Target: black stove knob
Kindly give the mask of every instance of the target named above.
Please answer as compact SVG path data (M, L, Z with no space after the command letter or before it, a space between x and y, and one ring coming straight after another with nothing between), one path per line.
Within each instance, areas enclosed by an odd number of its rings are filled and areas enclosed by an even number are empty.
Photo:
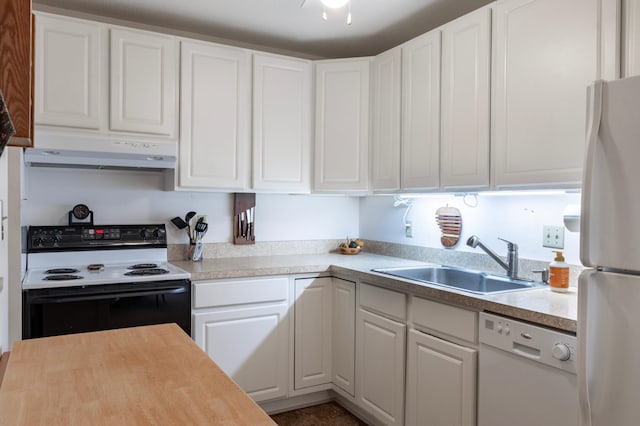
M165 233L164 229L156 228L153 233L154 238L159 239L163 238Z
M145 240L149 239L151 236L151 234L149 230L145 228L143 229L142 229L140 234L142 239Z

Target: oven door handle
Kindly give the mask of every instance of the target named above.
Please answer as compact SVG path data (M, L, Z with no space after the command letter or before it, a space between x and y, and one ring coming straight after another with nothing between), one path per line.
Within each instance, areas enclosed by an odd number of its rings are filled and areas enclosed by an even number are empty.
M49 296L38 296L30 299L30 303L34 304L41 303L63 303L81 301L97 300L123 297L121 298L131 297L176 294L181 294L186 292L186 287L167 287L145 291L134 290L130 292L124 291L112 292L108 292L92 295L83 295L62 297L53 295Z

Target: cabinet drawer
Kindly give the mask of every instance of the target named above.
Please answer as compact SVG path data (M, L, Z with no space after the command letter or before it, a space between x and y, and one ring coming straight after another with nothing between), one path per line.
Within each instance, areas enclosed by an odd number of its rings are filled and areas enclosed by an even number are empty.
M287 300L288 288L288 279L283 277L278 278L229 280L221 281L199 282L194 282L193 287L194 308L216 307L243 304L271 302Z
M367 284L361 284L360 289L360 305L380 313L385 314L398 319L406 320L406 295L404 294Z
M440 303L420 298L414 297L412 300L411 315L411 319L414 325L425 328L444 333L470 342L477 343L477 313L475 312Z

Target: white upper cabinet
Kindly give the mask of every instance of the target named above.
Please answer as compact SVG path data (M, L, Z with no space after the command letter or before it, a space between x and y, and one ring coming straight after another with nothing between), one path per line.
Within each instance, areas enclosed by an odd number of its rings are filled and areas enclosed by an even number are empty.
M102 127L101 117L103 116L101 100L105 94L101 94L102 84L106 79L106 66L100 53L104 40L106 28L98 24L65 17L55 17L40 13L36 17L35 66L35 124L73 127L97 130Z
M372 124L371 147L371 186L374 191L396 191L400 189L400 132L401 110L401 48L397 47L375 57L372 61Z
M176 111L177 41L172 37L158 34L125 29L110 29L110 130L156 134L170 136L175 134Z
M365 192L368 188L369 103L369 85L370 59L329 60L316 62L315 178L314 187L315 192Z
M402 45L402 134L401 185L403 190L434 190L439 188L440 136L440 30L433 30Z
M248 184L248 170L250 150L250 115L251 111L250 76L250 54L246 50L205 43L182 41L181 46L180 138L179 157L178 186L189 188L237 190L245 190Z
M625 0L623 12L623 38L622 42L623 46L622 58L623 64L623 76L626 77L640 75L640 0Z
M69 129L88 130L96 133L131 134L172 139L176 139L177 105L177 43L174 37L162 34L123 28L95 22L42 13L36 15L36 74L35 124Z
M310 193L311 145L311 127L312 65L310 61L264 54L254 54L253 61L253 188L257 190Z
M495 13L494 89L492 159L494 163L494 183L497 188L514 187L580 187L583 158L585 144L586 112L586 87L601 76L599 49L601 0L507 0L497 2Z
M444 190L459 189L480 189L489 187L490 171L489 167L490 149L490 100L491 8L485 7L443 26L441 30L442 42L441 109L441 186Z

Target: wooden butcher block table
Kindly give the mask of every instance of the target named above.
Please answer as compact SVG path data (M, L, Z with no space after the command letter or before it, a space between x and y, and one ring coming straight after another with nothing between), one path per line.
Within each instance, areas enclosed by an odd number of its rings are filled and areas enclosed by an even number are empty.
M0 391L0 425L268 425L276 424L175 324L157 325L27 340L15 343Z

